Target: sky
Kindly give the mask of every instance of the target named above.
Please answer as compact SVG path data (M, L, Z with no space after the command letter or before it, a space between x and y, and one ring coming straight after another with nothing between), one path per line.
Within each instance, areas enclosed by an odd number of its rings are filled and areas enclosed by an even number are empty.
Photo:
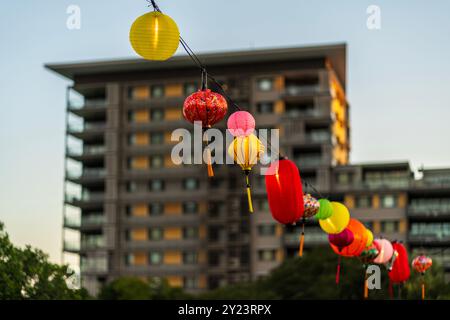
M183 37L197 53L207 52L322 44L344 42L348 44L347 79L347 97L351 107L351 162L394 161L409 160L414 168L450 166L449 136L450 98L450 18L450 1L402 0L390 1L336 0L283 0L277 1L255 0L192 0L159 0L159 7L176 21ZM4 222L13 242L19 245L30 244L49 253L52 261L60 263L63 188L65 101L65 89L71 82L43 68L44 63L136 57L128 41L129 29L135 18L147 12L147 2L143 0L106 1L102 0L23 0L19 1L2 1L0 6L0 221ZM70 5L78 5L81 11L80 30L68 30L66 23L69 15L66 11ZM380 7L380 30L369 30L366 23L369 16L366 11L371 4Z

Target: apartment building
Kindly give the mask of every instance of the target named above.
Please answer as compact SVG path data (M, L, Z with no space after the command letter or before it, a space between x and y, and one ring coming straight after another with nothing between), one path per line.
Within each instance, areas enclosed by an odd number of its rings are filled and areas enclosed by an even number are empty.
M264 276L288 256L297 254L299 227L277 225L271 217L266 197L264 179L255 168L251 176L255 213L248 212L243 173L238 165L214 165L215 178L208 178L204 165L185 164L175 165L170 156L172 147L171 132L178 128L194 128L182 116L182 107L185 97L198 89L200 74L187 56L176 56L165 62L151 62L137 59L67 64L51 64L46 67L71 80L67 93L67 118L64 215L64 256L79 258L82 285L95 294L104 283L121 276L156 277L167 279L170 285L197 292ZM306 183L304 191L342 201L351 209L353 215L372 227L376 234L405 241L424 235L425 229L448 228L444 218L434 216L430 226L424 227L430 216L413 216L411 208L438 202L443 211L450 192L440 185L434 194L428 183L412 188L414 178L408 162L353 165L348 164L350 148L349 107L346 98L346 45L321 46L204 54L199 57L235 102L254 115L258 128L280 129L280 147L283 153L298 164L302 178ZM308 221L306 231L305 251L316 245L327 245L327 238L314 221ZM424 171L422 181L432 181L433 174L440 178L440 172ZM216 126L224 131L226 120Z

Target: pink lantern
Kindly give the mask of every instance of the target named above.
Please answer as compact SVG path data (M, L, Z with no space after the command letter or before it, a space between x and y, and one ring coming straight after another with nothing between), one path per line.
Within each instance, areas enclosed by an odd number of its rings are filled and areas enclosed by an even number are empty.
M373 261L374 263L379 264L384 264L388 263L390 259L391 259L394 252L392 244L387 240L385 239L375 239L373 242L378 244L379 248L379 254Z
M329 242L337 247L338 247L339 251L351 244L354 240L354 235L352 231L350 229L346 228L341 233L335 234L329 234L328 236Z
M245 111L237 111L230 115L228 119L227 124L228 129L233 136L247 136L253 133L255 126L255 120L253 116L249 112Z

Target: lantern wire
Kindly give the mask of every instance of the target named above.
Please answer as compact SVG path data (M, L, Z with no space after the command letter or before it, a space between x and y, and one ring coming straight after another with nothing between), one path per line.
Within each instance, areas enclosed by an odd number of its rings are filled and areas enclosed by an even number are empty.
M220 92L231 104L237 111L243 111L239 106L227 93L220 82L209 72L206 67L184 39L180 34L180 43L188 55L194 63L200 70L202 74L202 78L204 77L212 81L216 85ZM271 151L271 156L274 150L280 160L286 158L282 154L280 150L275 150L271 144L269 139L264 139L267 146ZM161 9L158 6L154 0L146 0L149 2L149 6L153 7L155 11L162 13ZM322 197L321 193L310 183L304 179L305 186L310 186L313 191L321 197Z

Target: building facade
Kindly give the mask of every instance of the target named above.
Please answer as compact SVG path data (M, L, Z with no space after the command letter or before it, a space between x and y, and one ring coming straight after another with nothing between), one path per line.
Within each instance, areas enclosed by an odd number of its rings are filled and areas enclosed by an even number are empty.
M184 164L176 165L171 161L171 149L177 142L171 139L172 130L179 128L192 129L192 125L183 119L182 107L185 97L198 89L200 73L186 56L176 56L166 62L131 60L46 65L48 68L74 81L67 92L67 123L64 216L64 256L79 256L82 285L95 294L104 283L120 276L157 277L167 279L170 285L197 292L264 276L287 256L298 254L299 226L278 226L271 217L265 193L264 177L255 169L251 178L254 200L255 214L248 214L243 173L239 166L215 165L215 178L207 178L205 165ZM324 46L207 54L199 56L234 101L254 115L258 128L279 129L281 152L298 164L305 184L304 191L324 195L343 202L350 208L353 215L372 227L375 234L408 242L416 251L425 246L445 248L449 240L447 203L450 198L449 181L439 177L448 171L424 171L422 180L416 181L407 162L354 165L348 163L350 150L349 107L346 98L346 45ZM308 222L306 231L305 250L315 245L326 245L326 237L314 222ZM216 126L224 131L226 120Z

